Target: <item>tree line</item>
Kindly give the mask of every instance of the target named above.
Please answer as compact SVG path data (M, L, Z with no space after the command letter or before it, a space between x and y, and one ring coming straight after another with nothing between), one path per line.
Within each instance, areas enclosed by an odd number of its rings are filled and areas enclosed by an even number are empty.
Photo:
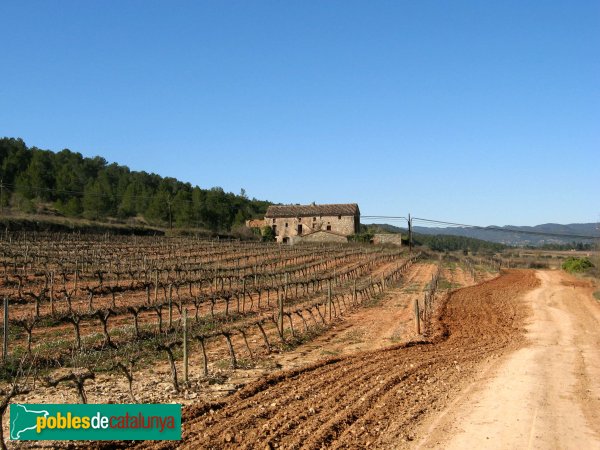
M498 243L460 236L448 235L428 235L415 233L413 239L415 244L420 245L426 245L434 251L466 251L477 252L484 251L499 252L506 248L506 245Z
M247 198L244 189L238 195L226 192L220 187L205 189L175 179L141 171L132 171L128 167L114 163L109 163L102 157L89 158L66 149L56 153L34 147L28 148L22 139L2 138L0 142L0 207L18 210L29 213L40 212L52 212L68 217L79 217L92 220L103 220L112 218L124 221L133 218L151 225L158 226L205 228L214 231L227 231L244 223L246 219L263 216L271 202Z
M557 251L566 251L571 250L586 251L590 251L594 249L594 244L582 242L573 241L570 243L550 243L544 244L540 246L526 246L526 248L531 249L537 249Z
M486 241L479 239L443 234L428 235L415 233L413 240L417 244L426 245L432 250L443 252L447 251L451 252L459 250L468 251L475 253L485 251L497 253L508 247L506 245L495 242Z

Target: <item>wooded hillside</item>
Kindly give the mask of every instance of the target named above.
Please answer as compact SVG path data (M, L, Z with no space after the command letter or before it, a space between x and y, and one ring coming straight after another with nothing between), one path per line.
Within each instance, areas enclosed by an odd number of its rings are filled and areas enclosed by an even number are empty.
M125 166L109 163L101 157L88 158L66 149L56 153L34 147L28 148L22 139L2 138L0 142L0 178L2 185L0 203L5 213L10 210L18 210L29 213L40 212L97 220L112 218L123 220L135 218L139 222L157 226L198 227L216 231L226 231L237 225L242 225L247 218L262 216L271 202L247 198L243 189L239 195L225 192L219 187L205 189L167 177L131 170Z

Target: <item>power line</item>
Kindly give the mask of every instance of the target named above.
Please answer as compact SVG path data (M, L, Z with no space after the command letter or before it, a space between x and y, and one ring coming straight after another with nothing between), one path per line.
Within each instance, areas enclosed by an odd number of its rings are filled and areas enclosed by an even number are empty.
M401 216L379 216L375 215L371 216L366 215L362 215L361 218L372 219L397 219L408 220L407 217Z
M495 231L509 233L514 233L534 235L553 237L563 237L585 239L598 239L600 236L581 235L566 233L557 233L528 230L524 230L517 228L508 228L493 226L486 227L473 225L456 223L437 220L420 218L414 218L416 220L427 223L433 223L441 225L470 228L487 231Z
M594 236L562 233L555 233L539 231L515 229L492 226L485 227L481 226L460 223L431 219L413 217L412 220L429 224L444 225L451 227L459 227L475 229L486 231L492 231L508 233L514 233L552 237L565 238L587 239L591 240L600 238L598 235ZM408 221L407 217L398 216L368 215L360 217L364 219L383 220L387 220L395 222L400 221Z

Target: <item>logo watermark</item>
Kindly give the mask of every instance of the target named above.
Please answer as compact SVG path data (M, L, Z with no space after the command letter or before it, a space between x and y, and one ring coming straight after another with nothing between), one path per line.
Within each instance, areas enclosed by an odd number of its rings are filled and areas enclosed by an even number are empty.
M181 440L181 405L177 404L10 404L10 440Z

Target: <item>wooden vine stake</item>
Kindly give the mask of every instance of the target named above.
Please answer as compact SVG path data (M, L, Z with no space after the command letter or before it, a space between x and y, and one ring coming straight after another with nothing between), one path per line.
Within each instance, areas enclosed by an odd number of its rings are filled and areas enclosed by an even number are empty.
M188 328L187 330L188 324L188 320L187 322L188 317L187 308L183 308L183 356L184 374L183 372L184 383L188 383Z
M283 293L279 296L278 297L279 301L278 310L279 308L278 315L278 326L280 334L283 339L283 331L284 326L283 317L284 317L283 310L284 299L284 295Z
M419 336L421 333L420 318L419 303L418 299L415 299L414 306L415 317L416 331L416 332Z
M9 325L8 320L9 316L8 303L8 298L4 296L3 311L3 351L2 355L3 357L3 361L6 361L8 353L8 327Z
M172 308L172 284L170 283L168 287L169 287L168 292L168 329L171 330L172 328L173 311Z
M332 297L331 280L328 280L328 293L327 304L329 311L329 320L331 323L332 317Z
M55 315L54 302L54 271L52 271L50 275L50 305L51 315L53 316Z
M158 270L157 268L155 274L154 293L154 304L157 304L158 302Z

